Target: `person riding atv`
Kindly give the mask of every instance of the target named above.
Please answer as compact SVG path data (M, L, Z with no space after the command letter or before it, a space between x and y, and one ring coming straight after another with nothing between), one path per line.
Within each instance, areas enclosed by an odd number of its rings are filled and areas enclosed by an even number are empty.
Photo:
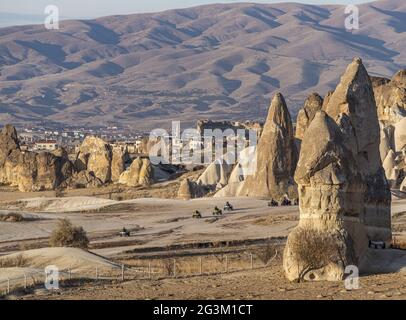
M224 207L224 211L232 211L234 210L232 205L227 201Z
M220 210L217 206L214 208L213 215L222 215L222 213L223 215L222 210Z
M279 206L278 202L276 201L272 198L270 202L268 202L268 206L271 207L275 207Z
M121 232L120 231L120 236L123 237L130 237L130 231L128 231L124 226Z
M193 216L193 218L199 219L203 217L202 216L201 213L197 210L195 210Z
M287 196L285 196L281 203L281 206L288 206L292 205L292 203Z

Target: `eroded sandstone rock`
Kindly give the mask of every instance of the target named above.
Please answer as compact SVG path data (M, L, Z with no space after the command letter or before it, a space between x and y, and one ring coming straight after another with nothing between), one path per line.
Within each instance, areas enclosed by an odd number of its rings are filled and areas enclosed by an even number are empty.
M178 192L178 198L182 200L189 200L193 198L194 196L193 186L191 182L188 178L185 178L181 183Z
M241 191L237 196L245 196L265 198L281 198L286 194L290 194L293 198L296 193L296 188L292 177L296 168L297 154L291 117L282 94L278 93L273 98L269 111L268 116L258 143L256 159L257 161L257 168L254 174L248 176Z
M134 160L129 168L121 174L119 179L119 183L124 184L131 187L138 186L142 185L147 186L154 182L153 171L153 166L148 158L139 158L139 157Z
M0 183L16 186L21 192L52 190L57 188L72 174L73 168L65 152L61 150L54 153L48 152L37 152L22 151L20 148L17 133L13 126L7 124L0 134Z
M301 141L303 138L304 134L314 117L317 112L322 109L323 102L323 98L316 93L312 93L306 100L303 108L299 112L297 117L296 128L296 132L295 137Z
M396 123L406 116L406 70L404 69L396 73L391 80L383 78L373 78L374 90L375 98L377 106L379 120L384 121L389 124L394 124Z
M302 253L309 249L317 250L317 244L312 248L308 248L315 243L308 239L300 244L299 238L305 234L324 239L333 239L331 249L326 262L322 260L327 257L321 253L320 258L307 273L308 279L342 280L346 266L351 265L361 266L367 250L369 241L383 241L389 244L391 240L390 190L384 174L379 149L380 131L371 81L360 59L354 59L342 77L336 89L323 107L323 111L318 112L305 133L295 176L300 198L300 223L289 235L284 255L284 269L289 280L297 280L310 263Z
M100 138L92 136L87 136L80 147L75 163L75 167L77 171L87 170L94 173L94 175L104 183L110 182L112 177L111 172L111 166L113 154L112 152L112 148L110 145Z

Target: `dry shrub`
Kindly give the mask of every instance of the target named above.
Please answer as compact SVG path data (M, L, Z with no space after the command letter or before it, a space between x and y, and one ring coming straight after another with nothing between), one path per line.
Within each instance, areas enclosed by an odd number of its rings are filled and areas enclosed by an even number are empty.
M164 270L164 272L166 276L170 276L174 275L174 264L173 260L169 259L163 259L162 262L162 266Z
M21 267L25 267L27 264L27 260L20 254L12 258L6 258L0 259L0 268L4 268Z
M291 239L289 244L296 257L299 264L300 274L299 272L298 282L302 281L309 272L323 268L333 261L339 260L345 265L345 259L337 237L331 234L310 229L304 228L299 228Z
M61 219L58 223L57 227L53 231L50 238L50 246L55 247L73 247L85 249L88 247L89 241L86 234L85 230L80 226L75 226L67 219Z
M276 257L278 254L278 249L279 245L271 243L268 243L265 247L258 249L255 253L256 256L266 265L270 262L272 258Z
M21 214L17 213L7 213L9 214L1 215L0 216L0 221L5 222L20 222L24 220L24 218Z

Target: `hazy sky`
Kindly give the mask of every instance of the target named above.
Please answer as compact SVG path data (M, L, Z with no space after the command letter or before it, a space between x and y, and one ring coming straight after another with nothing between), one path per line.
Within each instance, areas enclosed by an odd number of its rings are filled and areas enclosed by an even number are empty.
M42 15L46 6L51 4L58 5L60 16L72 18L98 17L102 16L118 14L126 14L142 12L152 12L175 8L181 8L213 3L253 2L262 3L288 2L281 0L259 0L253 1L217 0L0 0L0 12L4 12L35 15ZM300 2L316 4L356 4L358 3L371 2L366 0L297 0L292 2Z

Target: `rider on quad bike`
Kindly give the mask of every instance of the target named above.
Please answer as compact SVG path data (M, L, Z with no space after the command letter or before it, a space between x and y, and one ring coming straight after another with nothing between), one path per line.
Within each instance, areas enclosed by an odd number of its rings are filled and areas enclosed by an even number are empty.
M197 218L198 219L202 218L202 217L201 213L197 210L195 210L193 216L193 218Z
M233 211L233 206L227 201L224 207L224 211Z
M213 215L222 215L222 210L220 210L217 206L214 208Z

